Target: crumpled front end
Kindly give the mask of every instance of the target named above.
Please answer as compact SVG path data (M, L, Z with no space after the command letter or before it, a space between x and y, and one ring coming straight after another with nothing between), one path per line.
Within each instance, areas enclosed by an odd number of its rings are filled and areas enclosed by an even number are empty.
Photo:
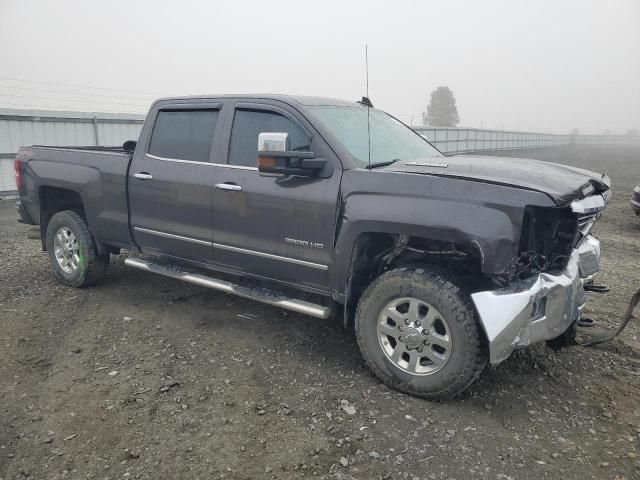
M631 201L630 201L632 208L636 214L640 216L640 185L639 185L634 188L632 195Z
M471 295L489 342L490 362L495 365L506 359L515 349L524 347L560 336L578 319L586 301L586 297L583 287L584 283L592 278L599 269L600 251L600 242L594 237L588 234L572 252L565 269L557 274L543 273L515 282L506 287L494 290L477 292Z

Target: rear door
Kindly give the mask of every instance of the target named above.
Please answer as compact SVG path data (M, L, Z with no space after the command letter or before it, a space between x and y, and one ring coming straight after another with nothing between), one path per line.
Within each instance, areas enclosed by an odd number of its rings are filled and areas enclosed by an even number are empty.
M136 244L145 252L158 253L210 264L212 258L212 187L214 155L211 147L220 127L221 103L186 103L161 104L155 114L152 127L141 138L129 172L130 221Z
M337 201L342 169L334 153L308 122L294 109L283 104L266 101L253 103L239 102L228 114L230 118L230 130L225 141L229 146L226 164L214 166L213 192L214 220L214 263L257 276L324 291L329 287L330 270L335 230ZM262 174L256 169L258 136L262 132L288 132L292 150L312 150L317 158L326 158L335 165L331 178L315 178Z

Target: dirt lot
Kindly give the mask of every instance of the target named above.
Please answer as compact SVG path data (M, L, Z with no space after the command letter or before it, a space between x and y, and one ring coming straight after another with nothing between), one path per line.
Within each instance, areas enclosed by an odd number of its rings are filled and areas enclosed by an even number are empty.
M629 328L621 338L601 348L573 348L557 353L543 345L518 353L486 374L460 399L446 403L431 403L388 390L369 373L357 352L353 334L342 330L338 322L316 320L123 267L121 258L112 258L112 268L104 284L87 290L74 290L55 283L37 240L26 240L27 226L17 224L12 202L0 202L0 407L0 479L31 478L218 478L237 479L262 478L525 479L640 479L640 323ZM640 148L564 147L511 152L515 156L547 159L608 172L614 180L614 200L596 229L604 250L602 281L613 288L607 296L592 294L587 313L602 321L619 319L632 292L640 286L640 221L629 209L629 195L640 179Z

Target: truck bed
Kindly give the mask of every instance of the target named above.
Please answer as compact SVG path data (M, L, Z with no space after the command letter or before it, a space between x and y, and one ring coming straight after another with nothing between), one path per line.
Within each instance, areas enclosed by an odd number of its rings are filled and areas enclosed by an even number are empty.
M21 166L24 187L21 192L21 207L33 223L38 223L40 218L41 197L48 195L55 199L58 190L71 190L78 193L82 199L88 223L94 235L106 245L117 247L131 246L132 242L128 226L127 189L127 174L132 155L121 147L69 146L51 146L37 145L21 148L16 156Z

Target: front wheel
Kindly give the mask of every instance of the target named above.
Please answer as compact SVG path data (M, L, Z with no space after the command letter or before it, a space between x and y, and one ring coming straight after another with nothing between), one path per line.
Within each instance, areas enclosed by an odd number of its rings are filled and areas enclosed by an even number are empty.
M55 276L61 283L75 287L83 287L95 284L103 277L109 264L110 254L99 254L97 248L86 223L76 211L66 210L57 213L51 218L47 226L46 237L46 243L49 260Z
M370 368L385 384L397 390L431 400L443 400L456 396L468 387L481 373L487 362L487 353L473 307L468 296L451 280L446 272L430 271L420 268L409 269L403 268L387 272L374 281L363 294L358 305L355 322L357 340L363 357Z

